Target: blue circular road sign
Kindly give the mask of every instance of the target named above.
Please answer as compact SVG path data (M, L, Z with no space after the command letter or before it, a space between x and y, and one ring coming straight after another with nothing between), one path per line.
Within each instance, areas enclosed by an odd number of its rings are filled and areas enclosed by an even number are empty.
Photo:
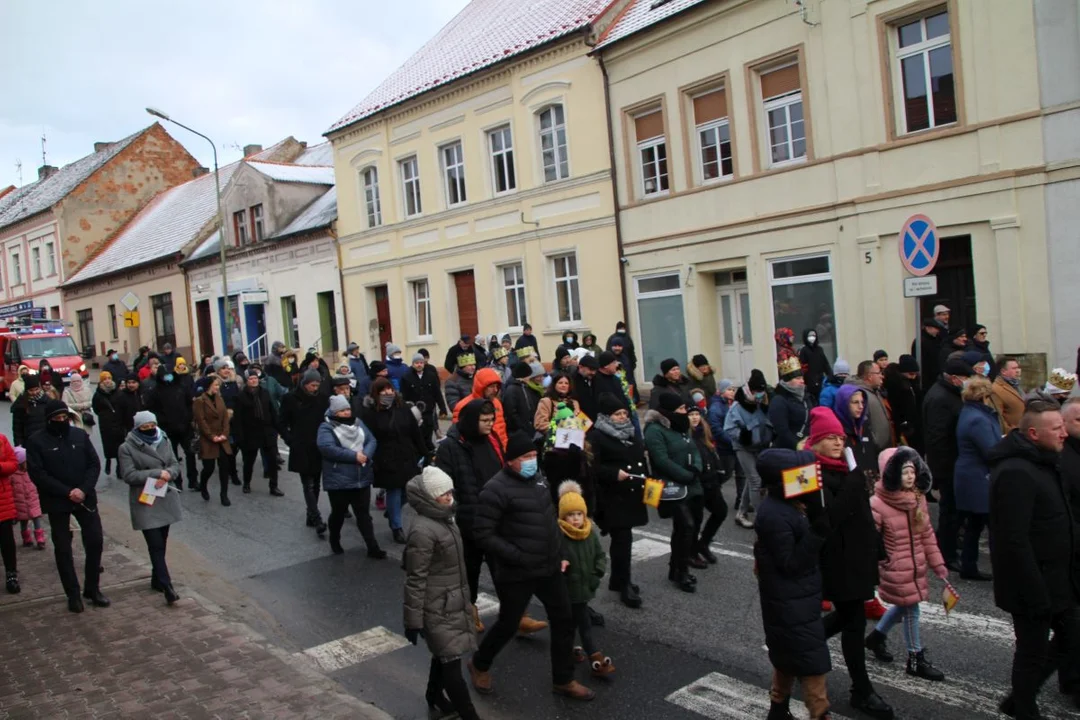
M928 275L932 272L940 253L940 244L936 227L931 219L925 215L917 214L912 216L905 222L901 231L898 243L900 258L905 268L910 274L920 277Z

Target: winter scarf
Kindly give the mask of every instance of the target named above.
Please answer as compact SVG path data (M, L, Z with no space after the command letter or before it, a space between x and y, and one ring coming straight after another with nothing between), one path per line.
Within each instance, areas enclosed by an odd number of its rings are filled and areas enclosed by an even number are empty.
M793 385L786 381L781 381L780 385L798 399L803 400L805 393L805 385Z
M928 525L929 519L919 503L919 494L914 487L910 490L900 490L894 491L886 490L880 480L876 485L875 490L876 495L884 502L895 509L904 511L910 516L914 530L918 533L924 532Z
M347 424L339 422L332 422L332 428L335 435L344 448L359 452L363 450L364 443L366 438L362 427L354 420L353 424Z
M1019 390L1020 383L1018 378L1012 378L1002 377L1002 379L1015 389Z
M582 528L576 528L567 521L562 519L558 520L558 524L565 535L572 540L576 541L580 541L588 539L592 531L592 523L586 515Z
M635 435L635 430L632 422L628 420L622 423L616 423L607 415L599 414L593 426L600 432L619 441L625 445L630 445Z
M843 456L837 459L829 458L815 452L816 462L824 469L847 473L850 471L847 463Z

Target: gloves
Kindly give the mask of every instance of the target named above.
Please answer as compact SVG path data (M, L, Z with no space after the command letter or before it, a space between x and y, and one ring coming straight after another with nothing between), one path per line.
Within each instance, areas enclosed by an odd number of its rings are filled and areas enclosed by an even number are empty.
M417 645L418 639L426 637L423 629L414 629L406 628L405 633L406 638L413 646Z
M739 432L738 440L740 445L744 447L748 447L752 445L753 438L751 430L744 429Z

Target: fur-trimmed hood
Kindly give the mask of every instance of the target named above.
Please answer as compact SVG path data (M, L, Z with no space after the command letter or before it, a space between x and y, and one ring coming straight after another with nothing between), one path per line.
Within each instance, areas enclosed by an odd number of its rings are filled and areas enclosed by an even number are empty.
M670 430L670 420L663 415L659 411L650 409L646 413L644 417L643 429L652 423L657 423Z
M700 382L704 379L705 375L692 363L688 363L685 367L687 375L695 381Z
M932 488L932 475L928 466L916 450L906 446L887 449L881 452L878 459L881 482L884 490L895 493L901 489L903 465L912 461L916 471L916 480L915 487L921 493L926 494Z

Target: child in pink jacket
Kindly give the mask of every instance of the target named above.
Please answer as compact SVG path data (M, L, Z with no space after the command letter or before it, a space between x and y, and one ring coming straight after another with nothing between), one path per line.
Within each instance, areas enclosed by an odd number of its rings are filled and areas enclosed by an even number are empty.
M879 459L880 476L870 503L873 517L886 549L887 559L881 562L879 593L881 598L892 605L866 639L865 645L880 660L890 663L893 659L886 646L886 637L891 628L902 620L905 641L908 649L907 674L934 681L944 681L944 674L930 663L920 642L919 630L920 602L930 599L927 572L930 567L943 580L949 575L931 524L925 495L931 488L932 478L928 467L916 451L909 447L902 446L880 452Z
M46 548L45 532L42 526L42 514L37 490L27 473L26 452L24 448L17 445L14 449L18 469L11 477L14 493L16 516L20 523L23 543L24 547L33 547L36 541L37 548L42 550ZM28 526L32 521L33 527L33 536Z

